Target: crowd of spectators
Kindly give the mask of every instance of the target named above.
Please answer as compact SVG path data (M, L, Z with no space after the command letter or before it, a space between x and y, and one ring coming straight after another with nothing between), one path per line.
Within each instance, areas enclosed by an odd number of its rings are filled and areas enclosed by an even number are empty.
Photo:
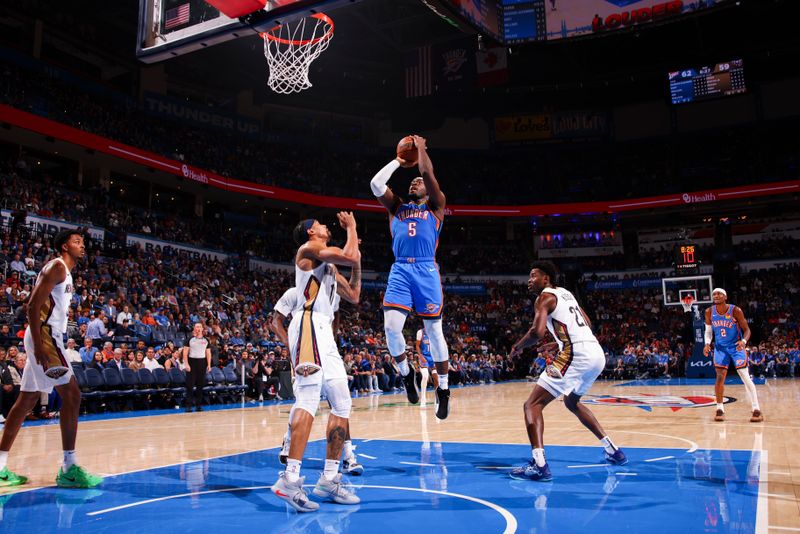
M751 126L704 133L700 144L689 134L632 144L608 142L543 145L487 152L457 152L437 151L435 159L443 187L452 203L478 204L486 202L487 177L490 181L492 202L499 204L562 202L618 198L622 196L660 194L797 177L796 129L777 123L767 131ZM69 83L65 78L6 64L3 68L0 102L91 132L203 168L222 175L321 194L364 198L370 195L366 184L370 176L385 163L386 156L375 155L375 147L365 146L347 153L329 141L322 159L317 144L299 145L296 139L283 139L280 132L266 132L261 139L208 129L147 114L138 101L98 86L95 93ZM519 182L535 179L536 188L518 188Z
M149 369L183 367L179 353L194 323L201 322L209 341L214 366L231 366L246 381L251 398L275 396L276 368L286 365L286 352L267 327L273 303L292 282L291 274L282 271L250 272L234 259L223 261L194 261L178 255L146 254L135 248L111 248L99 243L91 243L86 261L74 272L75 295L69 312L67 358L83 366L101 369L108 366ZM537 376L553 355L552 347L509 358L511 344L527 330L534 311L532 297L522 284L511 282L487 282L485 296L448 295L444 320L451 356L451 377L454 384L486 383ZM592 319L594 330L607 353L607 377L680 375L692 343L686 317L679 307L664 307L658 290L584 291L578 295ZM798 311L800 307L800 268L744 273L729 294L744 310L754 332L751 352L754 375L787 376L800 372L798 345ZM338 336L354 393L394 390L401 387L397 367L386 351L382 323L380 290L364 291L359 306L343 305L341 327ZM19 386L13 369L20 370L19 346L25 327L26 300L31 284L20 282L52 256L52 245L48 236L14 235L7 229L2 235L1 261L27 261L24 272L10 270L1 285L0 342L7 363L2 365L5 411ZM411 341L421 321L410 318L406 336Z

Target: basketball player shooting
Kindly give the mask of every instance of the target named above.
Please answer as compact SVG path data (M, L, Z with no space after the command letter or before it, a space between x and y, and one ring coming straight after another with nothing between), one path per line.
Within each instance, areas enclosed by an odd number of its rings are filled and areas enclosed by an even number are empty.
M556 268L552 262L543 261L534 264L529 276L528 289L539 294L534 304L535 314L533 324L529 330L512 348L511 357L519 356L524 349L543 339L548 329L558 345L559 354L540 376L524 406L526 426L532 449L532 459L526 464L510 471L510 477L519 480L552 481L552 474L545 458L543 440L544 425L543 410L549 403L560 396L565 395L564 405L600 440L605 452L605 460L611 464L622 465L628 462L625 454L614 445L590 410L579 399L586 394L605 366L605 353L591 330L591 323L573 295L566 289L555 286Z
M319 509L319 504L310 500L303 487L304 479L300 477L301 464L321 395L325 394L331 406L326 432L327 448L324 470L314 488L313 494L340 504L355 505L361 500L343 485L339 465L352 403L343 362L339 354L332 328L334 295L340 282L351 287L360 285L360 255L355 219L351 213L341 211L337 215L340 225L347 231L347 241L343 248L328 246L330 232L326 226L313 219L302 220L294 230L294 239L300 245L295 258L295 286L304 298L302 306L293 316L287 336L295 377L295 402L292 408L290 421L291 437L286 469L272 487L272 492L299 512L311 512ZM340 277L334 263L354 268L352 284Z
M704 355L708 358L712 349L711 344L714 340L714 362L716 374L715 392L717 407L714 421L725 421L723 397L724 393L724 385L730 363L734 363L738 374L744 384L752 409L751 422L763 422L763 416L760 410L756 389L749 373L745 348L751 336L751 332L741 308L727 303L727 292L721 288L715 288L712 292L713 305L705 310L705 338Z
M0 487L25 484L27 478L11 472L6 465L9 452L25 419L40 398L40 392L49 393L55 388L62 400L60 415L60 427L64 457L62 466L56 477L58 487L79 488L92 488L103 482L102 478L91 474L76 464L75 450L81 394L70 363L64 357L63 337L66 332L69 307L73 294L73 282L71 272L85 253L84 235L76 231L64 230L55 236L53 242L59 256L47 263L39 274L30 297L28 308L28 326L24 335L24 346L27 357L20 385L20 394L8 415L0 444Z
M425 330L430 339L430 349L440 378L436 394L438 402L436 417L443 420L448 417L450 392L448 387L449 355L442 327L443 294L438 266L434 258L445 214L446 199L435 176L432 163L427 153L426 140L416 135L405 138L401 143L413 141L413 148L401 151L397 158L389 163L374 176L370 184L373 193L389 213L392 244L395 261L391 268L383 303L385 332L389 352L396 361L403 377L408 400L415 405L420 399L414 371L406 359L406 341L403 334L403 329L408 313L413 311L423 319ZM410 168L417 164L421 176L413 179L408 190L409 202L405 202L386 185L394 172L401 166Z

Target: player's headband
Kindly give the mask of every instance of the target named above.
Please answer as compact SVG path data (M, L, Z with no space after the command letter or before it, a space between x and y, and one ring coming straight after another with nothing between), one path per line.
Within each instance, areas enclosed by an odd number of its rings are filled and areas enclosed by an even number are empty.
M717 287L719 288L713 288L712 294L713 296L713 293L720 293L726 297L727 297L727 293L725 289Z

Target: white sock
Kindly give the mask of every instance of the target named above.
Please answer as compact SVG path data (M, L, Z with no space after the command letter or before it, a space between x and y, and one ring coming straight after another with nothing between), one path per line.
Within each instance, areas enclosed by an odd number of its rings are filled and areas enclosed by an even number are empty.
M300 472L302 461L289 458L287 461L287 466L285 471L285 475L288 482L292 482L293 483L298 481L300 477Z
M354 449L351 440L345 440L343 449L344 455L344 459L348 459L354 456Z
M9 452L7 451L0 451L0 470L4 469L7 465L7 461Z
M444 373L446 374L441 374L438 379L439 383L439 388L443 390L447 390L448 388L448 378L449 380L448 374Z
M397 361L401 376L406 376L408 375L410 371L407 359L405 359L401 361Z
M68 471L71 466L77 463L76 454L75 450L66 451L66 449L63 453L63 462L62 471L64 472Z
M723 411L724 413L724 404L722 403L717 403L716 406L717 406L717 410Z
M608 454L614 454L617 448L607 435L600 440L600 442L604 449Z
M324 477L328 480L333 480L338 473L340 462L339 460L326 459L323 473Z
M745 386L748 397L751 403L752 410L760 410L758 399L755 386L746 367L741 369L737 369L737 372L743 382Z
M533 448L532 451L532 456L536 463L537 467L542 467L546 464L544 452L544 448Z

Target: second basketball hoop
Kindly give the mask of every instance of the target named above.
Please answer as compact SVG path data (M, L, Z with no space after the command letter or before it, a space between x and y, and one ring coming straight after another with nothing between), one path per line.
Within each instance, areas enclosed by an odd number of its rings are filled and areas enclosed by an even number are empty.
M334 24L331 18L321 12L312 15L280 24L260 34L264 41L264 52L269 68L268 86L274 91L281 94L290 94L310 88L312 84L309 78L309 69L312 62L329 46L334 30Z

